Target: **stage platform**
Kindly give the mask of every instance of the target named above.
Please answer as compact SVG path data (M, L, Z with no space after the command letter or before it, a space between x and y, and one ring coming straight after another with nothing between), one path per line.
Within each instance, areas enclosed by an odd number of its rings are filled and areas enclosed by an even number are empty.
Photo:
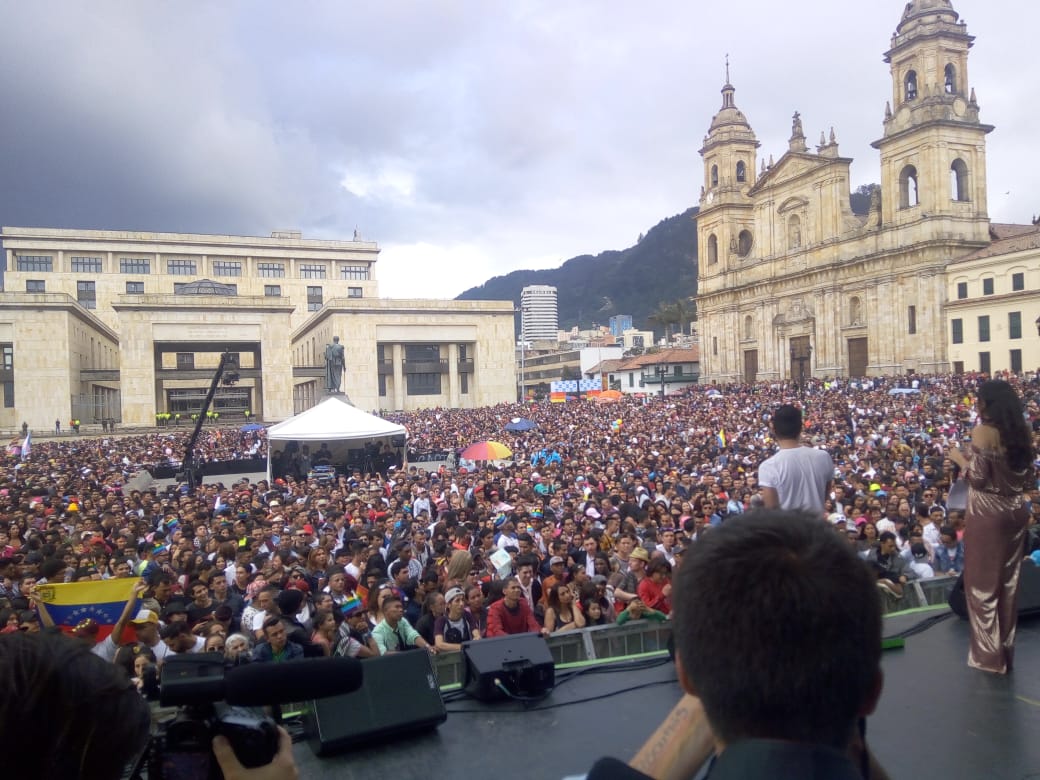
M449 719L436 731L330 758L318 759L302 741L294 746L301 777L368 780L374 777L421 778L557 779L587 771L597 757L608 754L628 759L681 696L672 665L652 657L628 662L628 669L606 673L583 672L563 681L545 701L526 709L518 702L486 704L463 698L448 703ZM906 647L883 652L885 687L878 710L868 722L867 740L892 778L996 779L1040 776L1040 618L1025 619L1019 624L1015 671L1007 677L986 674L967 667L968 626L943 607L885 616L885 636L900 634L921 625L927 628L906 638ZM574 671L573 667L557 672L560 680Z

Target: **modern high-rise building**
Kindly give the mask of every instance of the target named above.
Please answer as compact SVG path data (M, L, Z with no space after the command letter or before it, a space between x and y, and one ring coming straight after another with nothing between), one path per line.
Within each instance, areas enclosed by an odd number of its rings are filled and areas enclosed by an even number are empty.
M609 318L609 329L612 336L621 337L625 330L633 329L633 319L631 315L623 314L625 315L616 315Z
M521 292L522 327L522 338L524 342L547 341L558 341L558 304L556 287L544 285L532 285L523 288Z

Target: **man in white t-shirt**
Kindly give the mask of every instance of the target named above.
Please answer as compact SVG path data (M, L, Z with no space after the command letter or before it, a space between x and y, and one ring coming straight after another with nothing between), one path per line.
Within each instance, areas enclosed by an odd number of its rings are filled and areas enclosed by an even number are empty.
M825 451L801 445L802 411L793 405L786 404L777 408L772 419L772 426L779 448L777 453L763 462L758 471L758 479L765 507L789 510L799 509L817 513L823 516L824 502L829 493L834 473L834 464L830 455Z

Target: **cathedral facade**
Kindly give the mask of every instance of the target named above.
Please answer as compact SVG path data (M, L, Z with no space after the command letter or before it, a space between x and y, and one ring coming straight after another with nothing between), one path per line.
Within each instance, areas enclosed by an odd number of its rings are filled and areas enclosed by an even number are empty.
M833 129L811 150L796 112L787 151L775 162L757 159L759 144L747 118L735 105L735 90L727 76L721 109L713 118L701 150L704 172L698 219L699 279L698 307L701 335L701 381L722 383L950 371L946 322L947 268L953 262L985 248L991 241L987 209L985 139L993 127L982 123L969 78L969 52L973 39L948 0L916 0L908 3L884 58L891 70L892 94L886 107L881 138L872 144L880 153L880 188L873 193L868 214L854 214L850 205L850 158L841 156Z

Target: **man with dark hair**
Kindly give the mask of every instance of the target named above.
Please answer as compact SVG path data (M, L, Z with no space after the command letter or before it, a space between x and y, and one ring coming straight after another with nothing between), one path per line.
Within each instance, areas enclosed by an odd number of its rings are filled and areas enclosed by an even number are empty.
M873 761L861 740L862 719L873 711L881 692L881 614L874 578L852 548L811 512L757 511L733 518L695 543L676 574L673 616L678 677L687 694L627 767L612 759L601 759L588 775L589 780L604 778L692 777L713 749L716 755L707 775L712 780L759 777L852 780L866 776L885 779L885 773Z
M866 559L873 568L877 576L877 586L884 592L896 598L902 597L902 588L909 580L918 578L907 562L899 553L895 534L890 531L883 531L878 538L878 545L870 551Z
M304 650L302 646L289 640L289 634L282 620L278 617L272 616L265 620L262 627L264 640L253 650L253 660L259 662L283 662L304 658Z
M822 516L824 505L834 473L834 462L826 451L801 445L802 415L800 408L786 404L777 408L771 420L779 451L759 466L758 479L766 508L800 509L817 513Z
M519 580L515 577L508 577L503 584L503 597L488 607L488 619L486 636L490 637L531 632L539 632L547 636L549 631L539 625L530 606L525 598Z
M436 648L428 643L411 625L404 616L404 608L401 599L397 596L390 596L384 600L382 610L384 618L373 629L372 634L380 655L406 650L415 647L426 649L430 653L436 653Z

